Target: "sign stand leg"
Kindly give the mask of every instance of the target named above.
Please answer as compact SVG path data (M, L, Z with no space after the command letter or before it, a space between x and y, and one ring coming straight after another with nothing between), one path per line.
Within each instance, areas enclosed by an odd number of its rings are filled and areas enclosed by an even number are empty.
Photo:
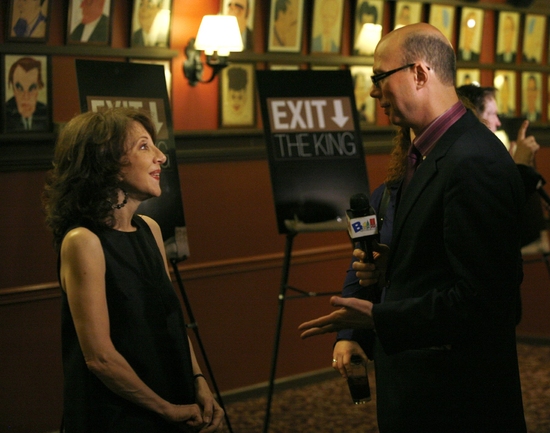
M280 289L278 297L278 313L274 346L273 350L271 368L268 389L267 406L264 421L263 433L268 433L270 419L271 407L274 390L274 386L278 353L282 324L284 307L286 299L295 298L311 297L327 295L335 295L341 292L320 293L312 292L308 292L289 286L288 281L290 266L292 249L294 237L299 233L295 231L287 232L286 238L285 253L283 262ZM287 290L292 290L301 294L289 297L285 294Z
M178 268L176 259L170 259L182 297L185 306L189 321L189 323L185 327L193 329L200 350L217 398L219 404L224 411L224 416L226 424L230 433L233 433L228 415L226 410L220 393L217 385L201 339L199 334L198 325L194 317L189 300L185 291L182 279Z

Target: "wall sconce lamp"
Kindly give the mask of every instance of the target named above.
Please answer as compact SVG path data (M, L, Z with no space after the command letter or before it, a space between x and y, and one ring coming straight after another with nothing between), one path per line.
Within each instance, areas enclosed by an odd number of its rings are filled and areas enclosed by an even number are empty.
M191 86L195 86L198 82L205 83L211 82L220 71L228 65L228 57L230 52L243 51L243 46L242 39L236 17L227 15L205 15L202 20L196 38L191 38L185 49L187 59L184 63L183 68L184 75L188 79ZM212 68L212 75L207 81L203 81L202 76L204 65L201 60L201 56L200 51L204 51L207 65Z
M361 55L362 54L372 56L374 53L376 46L381 38L382 25L377 24L367 23L363 25L355 43L355 47Z

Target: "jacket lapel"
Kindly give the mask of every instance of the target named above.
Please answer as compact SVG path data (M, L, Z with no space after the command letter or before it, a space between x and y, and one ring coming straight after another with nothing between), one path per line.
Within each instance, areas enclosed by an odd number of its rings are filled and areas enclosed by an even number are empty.
M460 118L456 123L452 125L438 141L431 152L419 166L416 171L405 191L402 190L402 183L398 195L399 199L397 204L392 237L392 245L396 245L399 243L404 223L407 219L418 197L437 174L439 161L444 158L448 151L451 147L467 128L465 128L465 123L471 122L470 116L474 116L469 110L465 115ZM390 270L393 259L395 248L390 248L390 254L388 268Z

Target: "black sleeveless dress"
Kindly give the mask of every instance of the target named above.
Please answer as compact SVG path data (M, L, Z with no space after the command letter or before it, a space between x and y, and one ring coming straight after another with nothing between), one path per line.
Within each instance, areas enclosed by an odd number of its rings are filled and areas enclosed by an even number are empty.
M138 228L135 232L124 232L108 229L95 232L101 241L106 261L106 292L109 314L111 338L115 347L127 361L141 379L161 397L174 404L195 404L195 391L190 353L181 306L172 284L166 273L162 257L149 226L141 217L135 216L132 223ZM180 431L156 414L131 403L112 392L92 373L87 369L79 344L65 293L62 290L62 340L64 379L64 432L69 433L101 432L140 433L152 433Z

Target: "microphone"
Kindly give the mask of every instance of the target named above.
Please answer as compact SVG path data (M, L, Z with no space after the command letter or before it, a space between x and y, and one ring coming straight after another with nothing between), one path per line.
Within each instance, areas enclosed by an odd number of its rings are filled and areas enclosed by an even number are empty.
M366 253L366 257L365 261L369 263L374 263L373 250L373 240L377 239L378 230L378 226L376 214L369 201L366 195L362 193L354 194L350 199L350 208L346 212L348 223L348 230L350 237L357 247ZM365 288L365 292L360 298L376 303L380 301L381 294L377 282Z
M348 231L351 239L358 244L359 249L363 250L366 254L366 261L370 263L374 263L373 252L373 240L376 239L378 232L378 227L376 214L369 201L366 195L362 193L354 194L350 199L350 208L346 211L348 222Z

